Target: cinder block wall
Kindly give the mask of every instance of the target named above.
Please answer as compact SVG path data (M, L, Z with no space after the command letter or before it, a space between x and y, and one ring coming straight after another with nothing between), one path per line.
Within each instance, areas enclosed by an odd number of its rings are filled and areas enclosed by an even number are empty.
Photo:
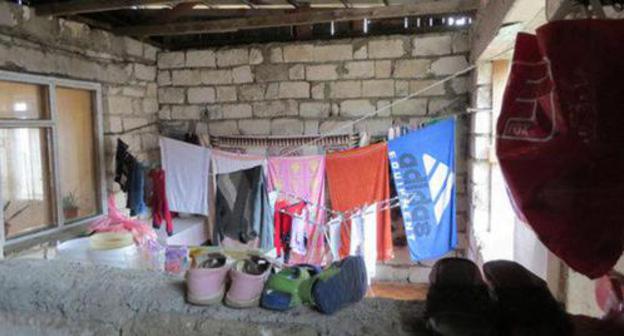
M34 74L95 82L102 85L104 133L119 132L157 121L158 113L156 74L156 62L157 48L130 38L116 36L108 32L91 28L86 25L71 21L36 16L31 9L0 1L0 69L21 73ZM157 148L157 125L130 134L105 136L107 187L109 192L118 192L120 187L112 182L115 142L118 136L129 144L132 152L141 160L159 159L152 155Z
M330 131L459 71L468 67L468 32L450 32L411 36L391 36L292 43L280 43L158 53L159 116L162 124L185 131L189 120L198 121L198 132L216 135L313 135ZM346 128L343 132L366 131L373 135L385 135L393 122L417 124L438 116L466 111L468 101L470 80L467 74L434 88L411 100L394 106L365 121ZM469 117L458 117L457 144L457 168L458 216L460 235L459 251L463 254L468 246L466 232L468 216L468 199L466 190Z
M163 52L158 55L158 76L160 111L160 120L171 121L200 120L202 129L214 134L240 134L247 135L314 134L323 133L381 107L412 92L419 90L444 77L468 66L467 60L468 40L464 32L431 35L374 37L362 39L256 45L232 48ZM462 110L466 105L467 77L461 77L434 88L417 98L393 107L355 126L354 131L365 130L373 134L384 134L395 119L416 123L441 113L444 107L454 102L446 112Z

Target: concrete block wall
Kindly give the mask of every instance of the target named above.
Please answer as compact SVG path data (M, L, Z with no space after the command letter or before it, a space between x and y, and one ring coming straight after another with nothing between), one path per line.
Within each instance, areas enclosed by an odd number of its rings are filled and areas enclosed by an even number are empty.
M102 85L104 133L116 133L157 121L159 108L157 98L156 69L156 56L160 49L130 38L116 36L108 32L91 28L86 25L71 21L36 16L30 8L0 1L0 69L16 72L96 82ZM115 145L117 137L121 138L130 145L131 150L141 160L150 160L158 146L157 139L157 126L120 136L105 136L107 187L109 192L116 192L120 189L112 180Z
M468 192L470 201L469 220L472 225L469 229L468 256L475 261L481 262L479 235L483 232L487 232L490 224L490 202L491 166L489 161L491 153L491 145L493 130L492 109L493 105L492 92L492 63L483 63L474 71L471 79L472 85L471 97L472 107L479 112L472 114L470 118L470 128L468 138L469 149L467 158L468 172Z
M453 33L412 36L395 36L298 43L281 43L214 49L162 52L158 58L158 76L160 111L160 119L166 121L200 120L200 129L215 135L286 135L316 134L326 132L427 86L439 79L467 67L467 34ZM463 109L467 100L467 77L460 77L427 92L417 98L395 106L353 127L346 128L345 132L365 130L374 135L384 134L395 119L416 123L439 114ZM444 112L443 107L455 103Z
M468 38L466 32L451 32L412 36L391 36L295 43L277 43L212 49L162 52L158 55L158 94L160 105L159 117L163 124L185 131L189 120L198 121L198 132L216 135L313 135L326 133L424 88L468 66ZM342 133L366 131L373 135L385 135L393 122L417 124L438 116L465 111L468 103L470 79L467 74L432 88L416 98L393 106L358 124L342 129ZM457 144L457 168L458 216L461 254L468 246L468 238L465 234L468 226L469 198L466 190L469 117L458 117Z

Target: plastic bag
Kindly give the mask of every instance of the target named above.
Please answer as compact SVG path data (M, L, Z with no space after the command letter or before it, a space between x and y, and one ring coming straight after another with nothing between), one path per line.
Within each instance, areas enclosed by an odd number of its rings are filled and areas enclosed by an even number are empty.
M113 196L110 196L108 202L108 216L97 221L90 225L89 230L92 232L130 232L133 236L134 242L139 246L143 246L149 242L147 241L156 241L157 235L155 231L147 224L139 220L129 218L116 208Z
M602 276L611 269L622 254L624 237L624 121L624 20L570 20L550 23L537 29L537 36L519 33L512 66L497 127L497 153L513 204L519 216L532 227L541 241L556 255L572 268L592 278Z

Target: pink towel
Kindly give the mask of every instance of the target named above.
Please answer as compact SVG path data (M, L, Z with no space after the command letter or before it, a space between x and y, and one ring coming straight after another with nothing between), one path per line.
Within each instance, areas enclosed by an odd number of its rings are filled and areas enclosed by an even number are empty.
M325 159L323 155L317 156L283 157L276 157L268 159L268 182L269 190L278 190L292 194L309 201L314 204L325 206ZM318 207L308 208L310 221L318 223L318 225L307 223L306 231L308 238L308 248L305 256L292 253L290 260L292 264L301 263L309 263L317 265L321 265L323 257L325 245L320 225L325 219L325 212ZM278 200L296 201L283 194L278 194Z

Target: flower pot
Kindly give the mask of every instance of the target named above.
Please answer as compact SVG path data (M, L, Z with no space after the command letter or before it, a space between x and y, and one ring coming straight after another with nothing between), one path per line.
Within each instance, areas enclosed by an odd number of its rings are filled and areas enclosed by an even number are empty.
M70 208L64 208L63 211L65 220L66 219L72 219L78 217L79 209L78 207L72 207Z

